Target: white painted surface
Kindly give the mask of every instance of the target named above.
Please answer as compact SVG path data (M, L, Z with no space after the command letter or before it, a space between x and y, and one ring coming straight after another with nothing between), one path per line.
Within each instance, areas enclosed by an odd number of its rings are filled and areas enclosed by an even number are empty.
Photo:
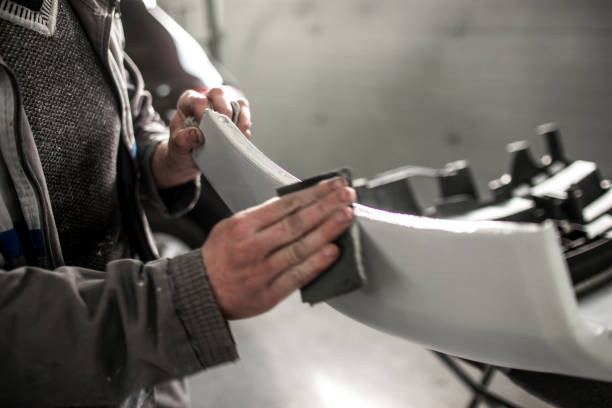
M581 311L573 293L566 265L557 242L556 232L551 224L542 225L478 221L440 220L386 212L357 205L355 210L363 235L362 244L369 284L363 289L327 302L335 309L364 324L446 353L497 365L607 380L612 380L611 332L612 313L607 296L587 298L590 310L597 310L597 319L589 319L589 310ZM200 125L206 137L206 145L194 154L194 158L217 191L232 210L237 211L259 203L274 195L277 186L294 182L295 178L277 166L248 141L230 121L215 112L206 111Z
M538 184L531 189L531 194L536 196L555 195L565 198L567 190L574 184L576 184L588 175L597 169L597 165L592 162L577 160L567 167L546 180Z
M587 238L591 239L608 231L612 229L612 216L608 214L605 214L599 218L591 223L585 226L585 230Z
M612 189L611 189L600 197L588 205L583 209L583 215L584 219L588 222L611 210L612 208Z
M514 197L501 204L480 208L458 216L453 218L469 221L480 221L485 220L498 219L510 216L514 214L530 210L535 206L533 200L527 199L520 197Z

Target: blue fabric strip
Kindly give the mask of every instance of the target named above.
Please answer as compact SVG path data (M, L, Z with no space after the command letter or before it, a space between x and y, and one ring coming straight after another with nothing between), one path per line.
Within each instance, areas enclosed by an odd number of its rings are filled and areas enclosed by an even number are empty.
M137 154L137 144L135 143L133 143L131 147L131 151L133 159L134 158L136 158Z
M7 231L0 233L0 250L6 260L14 259L22 255L23 253L22 247L15 228Z
M45 255L43 235L41 230L31 230L30 229L29 234L35 254L39 257L41 257Z

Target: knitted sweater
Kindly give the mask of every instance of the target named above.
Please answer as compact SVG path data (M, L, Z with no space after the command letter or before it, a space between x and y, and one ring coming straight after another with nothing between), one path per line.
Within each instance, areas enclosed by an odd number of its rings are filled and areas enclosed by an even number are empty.
M46 36L34 31L0 19L0 30L8 35L9 41L0 41L0 53L17 78L22 92L23 104L33 132L47 182L64 258L67 264L102 270L109 261L128 256L128 244L121 227L121 217L116 188L117 152L121 126L117 102L109 81L80 24L66 0L60 0L58 4L56 31L52 36Z

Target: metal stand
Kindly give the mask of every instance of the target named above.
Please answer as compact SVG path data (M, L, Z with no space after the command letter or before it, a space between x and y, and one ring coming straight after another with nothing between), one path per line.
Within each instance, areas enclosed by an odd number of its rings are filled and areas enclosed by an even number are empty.
M501 407L506 408L521 408L521 407L491 392L487 389L497 369L488 365L483 365L483 375L479 382L475 381L453 358L443 353L433 352L451 371L461 382L471 390L473 394L473 398L467 406L469 408L476 408L480 402L484 402L488 407L495 408Z

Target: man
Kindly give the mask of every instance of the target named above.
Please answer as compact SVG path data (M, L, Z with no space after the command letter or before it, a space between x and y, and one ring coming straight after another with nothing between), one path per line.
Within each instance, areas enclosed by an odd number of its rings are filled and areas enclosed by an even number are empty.
M238 357L226 320L261 314L323 271L337 258L338 248L332 243L353 221L350 206L356 194L339 178L247 210L217 224L201 248L172 259L157 259L139 201L144 200L175 216L188 209L197 197L199 172L191 158L191 150L205 141L198 128L183 128L186 116L200 117L208 107L230 116L230 101L221 88L212 89L204 96L189 91L181 96L168 134L152 109L139 72L123 51L117 0L1 0L0 13L0 253L0 406L188 406L185 390L175 379ZM248 103L242 99L238 127L248 136L250 125Z

